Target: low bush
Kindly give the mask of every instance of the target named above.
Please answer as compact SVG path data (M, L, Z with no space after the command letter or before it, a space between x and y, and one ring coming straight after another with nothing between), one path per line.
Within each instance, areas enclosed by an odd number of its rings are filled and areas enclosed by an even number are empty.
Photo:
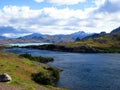
M21 54L20 57L23 57L31 60L36 61L43 63L45 63L49 62L54 61L54 59L49 57L36 56L32 56L32 55L27 53L25 54Z
M40 84L47 85L52 85L52 81L53 83L52 79L49 77L50 76L44 73L40 72L38 73L36 73L32 74L32 79L36 82Z
M59 80L59 75L60 71L57 69L53 67L50 67L46 69L48 71L45 73L41 72L37 73L33 73L32 75L32 79L36 82L40 84L47 85L51 85L55 83L55 82Z

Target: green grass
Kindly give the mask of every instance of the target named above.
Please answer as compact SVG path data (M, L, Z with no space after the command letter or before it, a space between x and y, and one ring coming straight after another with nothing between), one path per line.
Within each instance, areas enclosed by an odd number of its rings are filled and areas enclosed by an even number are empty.
M95 38L89 38L87 39L74 42L64 43L58 44L58 46L63 46L67 48L75 48L73 49L77 48L78 49L82 47L94 49L98 51L104 52L108 52L112 53L113 52L120 53L120 33L115 33L117 34L109 34L105 35Z
M38 73L39 71L43 73L50 73L44 68L47 67L48 67L48 65L41 63L40 63L33 61L30 60L25 58L20 58L19 55L12 54L10 53L6 53L0 52L0 73L7 73L12 77L12 81L7 84L9 84L13 86L19 86L24 88L24 90L38 90L38 88L40 88L44 90L61 90L63 89L56 88L51 86L51 88L45 87L47 86L40 85L34 82L32 79L31 75L34 73Z

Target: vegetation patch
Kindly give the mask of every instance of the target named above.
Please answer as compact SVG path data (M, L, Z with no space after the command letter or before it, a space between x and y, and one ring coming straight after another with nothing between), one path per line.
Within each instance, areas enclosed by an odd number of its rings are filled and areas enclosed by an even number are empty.
M42 62L40 63L45 63L49 62L54 61L54 59L49 57L36 56L31 56L33 55L27 53L25 54L21 54L20 57L23 57L29 59L33 61Z
M63 90L65 89L57 88L56 88L52 86L49 83L50 87L50 88L45 86L40 83L39 84L34 81L35 77L34 77L38 72L43 73L40 75L43 75L45 79L46 75L48 78L49 76L50 82L52 81L52 82L56 80L58 78L54 78L56 77L56 72L53 71L55 70L49 70L47 69L51 67L46 64L34 61L33 59L33 61L26 58L22 58L17 55L9 53L4 52L0 52L0 74L5 73L9 74L11 76L12 80L11 82L7 83L8 84L11 86L16 88L16 89L17 90L17 88L21 88L20 90ZM38 77L37 77L35 78L40 78ZM4 89L2 90L7 90L5 89ZM39 74L38 75L39 77Z
M57 81L59 80L59 76L60 70L54 67L48 66L50 67L44 67L45 71L46 72L42 72L34 73L30 76L32 76L32 80L33 80L38 83L40 84L47 85L52 85ZM29 59L33 61L41 62L42 63L46 63L54 60L53 59L53 58L44 57L38 56L32 56L31 54L25 53L27 54L21 54L20 57L28 58Z
M40 84L47 85L52 85L57 81L59 80L59 75L60 71L57 69L52 67L48 67L50 68L47 68L47 71L50 73L45 74L47 73L38 72L40 73L33 73L32 75L32 79L36 82Z

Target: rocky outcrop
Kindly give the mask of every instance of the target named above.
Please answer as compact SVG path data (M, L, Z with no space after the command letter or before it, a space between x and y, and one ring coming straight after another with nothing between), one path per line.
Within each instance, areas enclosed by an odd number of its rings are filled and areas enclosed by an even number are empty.
M8 74L4 73L5 74L0 74L0 82L7 82L12 80L12 79Z

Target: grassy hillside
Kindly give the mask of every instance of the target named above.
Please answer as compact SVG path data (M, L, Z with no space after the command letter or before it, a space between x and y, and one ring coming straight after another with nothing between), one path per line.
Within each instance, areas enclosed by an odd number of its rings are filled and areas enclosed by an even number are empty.
M120 53L120 32L117 33L110 34L100 35L99 37L93 38L93 37L78 41L75 42L63 43L56 44L50 45L34 46L29 46L25 48L34 48L47 50L62 51L67 52L71 52L86 53Z
M83 40L78 41L69 43L65 43L61 44L59 44L68 48L77 48L79 51L79 48L83 47L85 49L89 49L94 50L100 52L119 52L120 54L120 33L114 33L116 34L111 34L103 35L99 37L95 38L90 38Z
M47 65L42 63L40 63L33 61L23 58L20 57L20 56L13 54L0 52L0 73L7 73L12 77L12 81L8 83L7 84L8 84L13 87L17 87L15 88L20 87L21 89L19 90L63 90L61 89L50 86L48 86L40 85L34 82L31 78L32 73L36 73L41 72L45 74L49 73L48 70L44 69L50 66ZM6 83L2 83L2 84L6 84ZM19 89L14 89L17 90ZM1 82L0 84L1 85Z
M120 33L115 34L109 35L110 34L102 36L95 38L91 38L79 41L75 42L68 43L62 44L65 45L67 47L75 47L82 46L95 47L109 47L113 46L116 47L120 47Z

